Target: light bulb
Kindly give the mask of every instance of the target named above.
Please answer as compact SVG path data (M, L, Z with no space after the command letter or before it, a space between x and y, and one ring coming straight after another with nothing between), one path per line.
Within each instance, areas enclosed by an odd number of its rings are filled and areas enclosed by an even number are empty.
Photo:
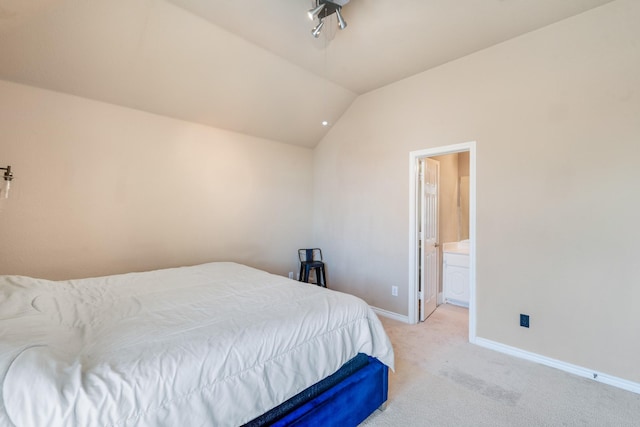
M310 20L312 20L324 9L325 5L324 3L323 3L314 8L310 9L307 13L308 16Z
M9 198L10 186L11 181L7 180L5 180L4 187L2 190L2 198L7 199Z

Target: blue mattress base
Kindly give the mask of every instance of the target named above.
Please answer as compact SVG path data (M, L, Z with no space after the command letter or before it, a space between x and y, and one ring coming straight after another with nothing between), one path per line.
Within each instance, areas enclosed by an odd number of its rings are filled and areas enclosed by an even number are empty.
M304 391L289 401L275 409L247 424L247 426L338 426L345 427L358 425L387 400L388 388L388 368L375 358L361 354L349 362L335 374ZM316 397L308 398L309 394Z

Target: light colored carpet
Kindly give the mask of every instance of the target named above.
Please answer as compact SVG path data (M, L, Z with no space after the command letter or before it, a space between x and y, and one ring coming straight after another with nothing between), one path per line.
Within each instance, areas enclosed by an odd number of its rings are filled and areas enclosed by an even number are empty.
M640 395L625 391L555 369L482 348L468 343L468 310L446 304L440 306L424 324L412 325L381 317L382 322L394 346L396 357L396 373L390 373L389 401L385 411L377 411L361 424L368 427L389 426L509 426L576 426L613 427L640 426Z

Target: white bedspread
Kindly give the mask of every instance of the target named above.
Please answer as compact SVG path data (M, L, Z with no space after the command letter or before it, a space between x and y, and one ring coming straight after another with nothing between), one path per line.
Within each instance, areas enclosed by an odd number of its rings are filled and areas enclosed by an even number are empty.
M335 371L359 352L373 355L393 369L393 350L380 322L365 302L353 296L294 281L234 263L212 263L196 266L79 280L55 282L18 276L0 276L0 367L1 389L0 426L235 426L249 421Z

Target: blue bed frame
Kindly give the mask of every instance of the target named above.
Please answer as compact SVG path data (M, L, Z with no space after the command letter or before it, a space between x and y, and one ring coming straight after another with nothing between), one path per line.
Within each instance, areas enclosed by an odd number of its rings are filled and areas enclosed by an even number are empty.
M359 354L336 373L313 386L271 411L245 425L249 427L262 426L338 426L343 427L356 426L363 421L372 413L386 402L388 393L388 367L376 359L363 354Z

